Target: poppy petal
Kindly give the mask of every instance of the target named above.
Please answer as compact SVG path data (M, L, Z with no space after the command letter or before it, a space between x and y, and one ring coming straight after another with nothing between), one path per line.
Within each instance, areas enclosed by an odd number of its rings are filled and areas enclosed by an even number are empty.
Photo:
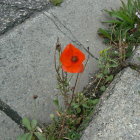
M62 64L62 65L69 66L72 64L71 60L73 52L72 48L71 50L72 46L70 45L71 44L67 45L61 54L60 59L60 60Z
M78 73L83 72L84 68L84 65L82 63L85 59L85 54L73 45L72 44L68 44L65 48L61 54L60 59L61 64L62 62L62 69L67 72L74 73Z
M84 65L82 64L80 65L75 65L68 67L67 67L63 65L62 66L63 71L71 73L80 73L84 71Z
M79 64L83 62L85 59L85 55L82 51L77 48L74 48L73 51L73 56L77 56L79 61L78 62Z
M84 53L77 48L73 45L72 44L68 44L63 51L60 57L60 62L61 60L62 65L68 66L73 65L79 65L85 60L85 56ZM71 61L72 57L72 56L76 56L78 59L79 60L75 63L74 63Z
M74 63L78 65L82 63L85 59L85 54L80 50L73 45L71 44L69 44L65 47L69 46L69 50L73 51L72 52L72 56L76 56L78 59L77 63Z

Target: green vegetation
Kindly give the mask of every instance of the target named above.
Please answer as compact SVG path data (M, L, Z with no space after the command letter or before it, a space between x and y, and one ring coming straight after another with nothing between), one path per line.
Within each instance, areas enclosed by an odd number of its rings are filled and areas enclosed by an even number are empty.
M44 139L51 140L76 140L80 139L81 134L80 132L85 129L91 117L90 117L93 113L96 105L99 101L99 99L102 94L113 79L117 71L118 72L120 68L122 68L125 61L132 53L134 46L138 46L136 45L140 43L140 0L128 0L126 5L123 1L121 7L117 10L104 10L110 16L111 20L105 21L102 23L109 24L108 29L99 29L98 32L99 35L104 38L104 43L106 43L109 47L105 49L100 52L99 65L99 71L94 78L94 80L87 90L82 93L76 93L75 90L79 75L78 73L73 88L69 84L73 76L69 75L61 69L60 62L58 65L56 59L58 54L58 58L60 57L61 45L57 42L56 49L55 58L55 68L57 75L58 87L61 97L63 95L65 108L62 109L57 98L53 101L57 108L56 114L51 114L52 123L42 129L37 126L37 122L34 120L30 122L27 118L23 118L23 124L27 130L27 133L23 134L18 140L46 140ZM52 0L55 1L54 5L60 4L63 0Z
M81 135L80 134L81 123L85 122L85 119L93 110L95 106L98 102L98 99L93 100L85 97L82 93L76 93L73 99L71 106L66 109L67 110L60 111L61 106L60 108L59 104L57 99L57 103L58 109L57 113L57 117L54 117L54 115L51 115L51 117L53 121L47 128L46 130L47 140L77 140L79 139Z
M125 4L122 0L122 6L117 10L105 10L106 13L110 16L111 20L106 21L102 22L105 23L109 24L109 28L107 29L99 29L98 31L99 35L100 35L105 38L105 41L103 41L107 44L110 44L117 52L118 50L118 56L121 62L131 55L133 48L134 44L135 46L140 43L140 12L139 14L140 8L140 1L138 0L128 0L127 4Z
M63 1L64 0L50 0L51 3L56 6L60 5Z
M28 118L23 118L22 122L23 126L27 129L27 133L25 133L17 138L17 140L37 140L35 139L42 140L46 140L46 138L44 134L43 133L43 132L40 127L37 126L37 121L36 120L32 120L31 123Z
M100 28L98 32L99 35L104 38L104 43L110 48L105 49L100 52L99 65L100 70L99 71L93 84L96 85L94 90L94 95L100 97L101 93L105 91L108 84L112 81L115 74L119 72L119 70L123 68L126 59L131 56L132 53L135 48L140 42L140 12L139 14L140 8L140 1L138 0L128 0L126 4L122 1L122 5L119 9L115 10L114 9L110 10L104 10L109 16L110 20L104 21L103 22L103 23L108 25L108 29L104 29Z

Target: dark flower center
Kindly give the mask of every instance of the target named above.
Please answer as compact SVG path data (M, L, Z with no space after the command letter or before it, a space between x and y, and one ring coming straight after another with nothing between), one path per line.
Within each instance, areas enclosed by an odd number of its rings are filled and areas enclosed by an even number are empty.
M78 61L78 57L76 56L72 56L71 61L73 62L77 62Z

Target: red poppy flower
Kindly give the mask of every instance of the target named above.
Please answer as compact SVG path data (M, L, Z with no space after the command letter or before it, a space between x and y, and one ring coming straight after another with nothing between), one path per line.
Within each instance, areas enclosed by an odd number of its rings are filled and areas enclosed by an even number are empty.
M85 60L85 56L84 53L77 48L73 45L72 44L68 44L65 48L61 54L60 59L60 60L62 64L62 68L65 72L74 73L80 73L84 71L84 65L81 63Z

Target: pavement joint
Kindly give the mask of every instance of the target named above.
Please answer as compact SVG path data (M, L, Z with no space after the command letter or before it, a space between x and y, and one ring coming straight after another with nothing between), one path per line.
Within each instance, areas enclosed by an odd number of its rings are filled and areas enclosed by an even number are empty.
M2 111L10 118L16 123L21 127L19 128L23 128L22 124L21 123L22 117L14 110L8 105L5 103L0 99L0 111Z

